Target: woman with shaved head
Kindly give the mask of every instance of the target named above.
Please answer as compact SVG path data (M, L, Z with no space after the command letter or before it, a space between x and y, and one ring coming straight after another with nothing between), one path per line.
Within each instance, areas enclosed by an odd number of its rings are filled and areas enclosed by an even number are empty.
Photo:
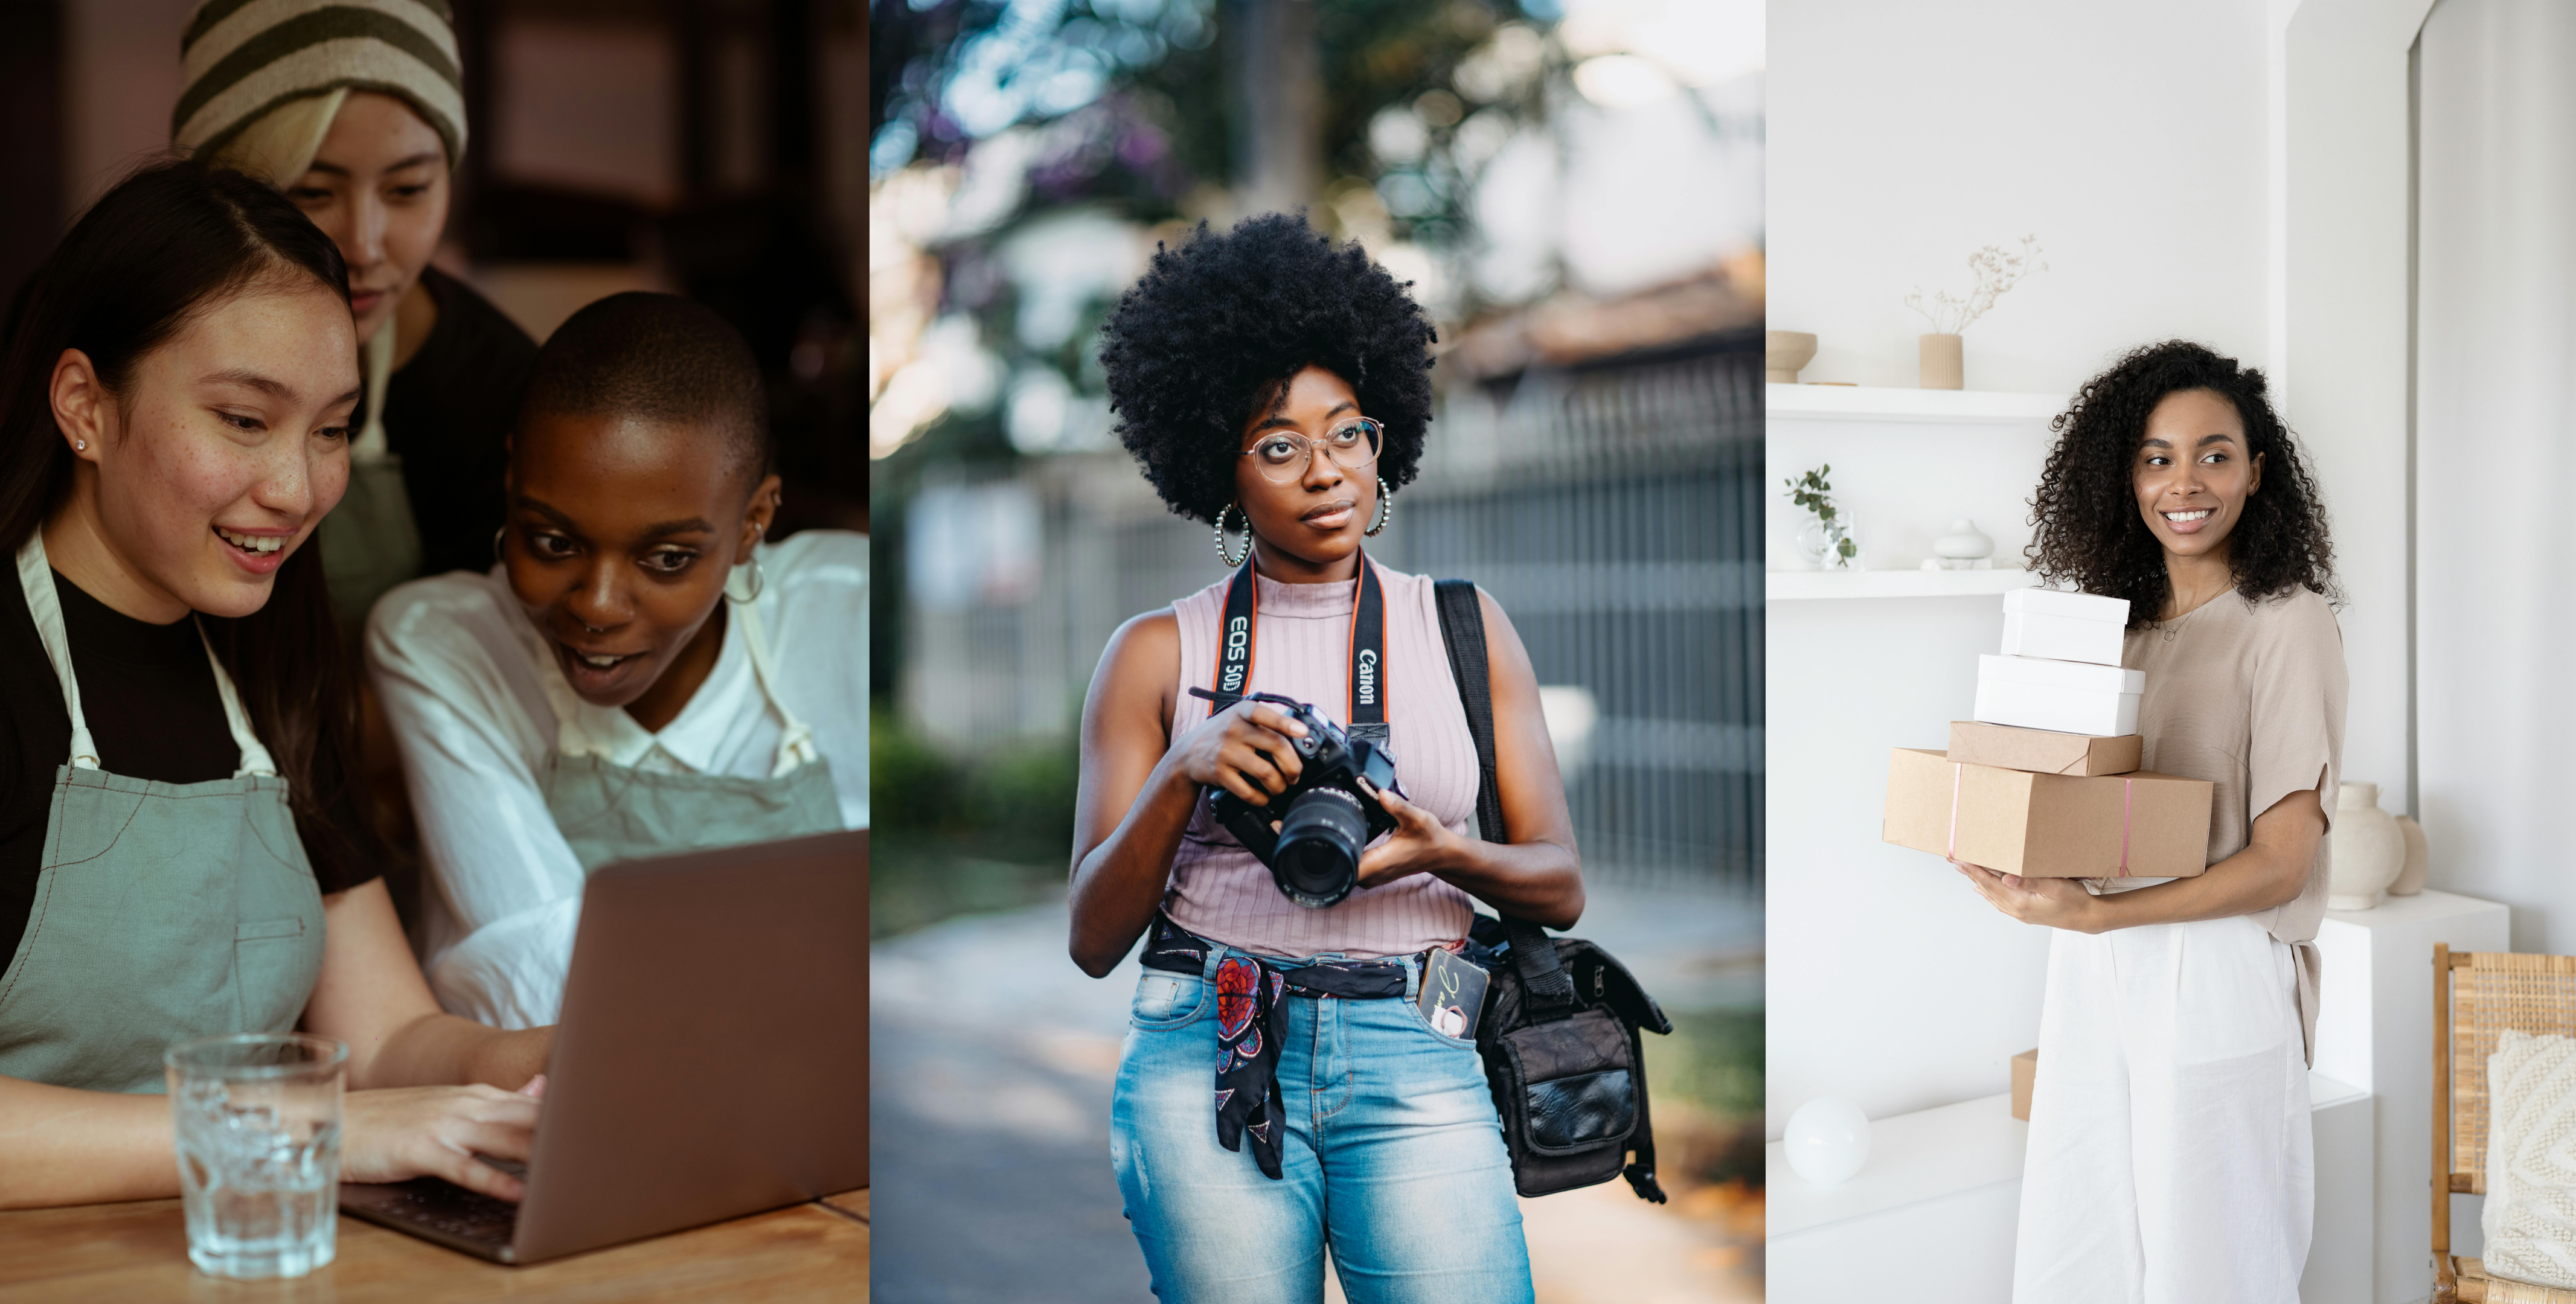
M429 979L448 1010L509 1027L552 1022L561 1000L585 875L609 862L866 826L866 538L822 530L767 541L779 500L759 371L742 337L710 310L675 296L629 292L589 305L558 329L540 353L513 436L497 566L398 587L375 608L365 653L401 749L431 888L425 895Z

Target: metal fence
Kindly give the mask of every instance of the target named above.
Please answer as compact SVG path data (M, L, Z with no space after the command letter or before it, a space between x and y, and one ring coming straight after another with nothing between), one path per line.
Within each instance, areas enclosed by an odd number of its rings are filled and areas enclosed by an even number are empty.
M1762 429L1760 356L1747 341L1572 372L1533 371L1501 385L1454 387L1445 397L1419 476L1373 554L1400 571L1475 579L1512 616L1541 683L1582 702L1589 726L1573 747L1554 711L1587 873L1621 881L1759 892L1762 879ZM1014 480L966 483L929 477L915 506L903 708L930 738L959 751L1072 731L1097 656L1121 621L1203 587L1222 575L1204 526L1169 515L1124 455L1097 454L1024 463Z

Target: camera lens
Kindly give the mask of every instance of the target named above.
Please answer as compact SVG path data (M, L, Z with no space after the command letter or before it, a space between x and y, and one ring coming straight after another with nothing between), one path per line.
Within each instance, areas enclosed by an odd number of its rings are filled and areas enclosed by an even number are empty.
M1367 837L1368 822L1358 799L1337 788L1316 788L1296 797L1282 821L1271 865L1274 879L1285 896L1303 907L1322 908L1335 904L1349 894L1355 883L1357 864Z

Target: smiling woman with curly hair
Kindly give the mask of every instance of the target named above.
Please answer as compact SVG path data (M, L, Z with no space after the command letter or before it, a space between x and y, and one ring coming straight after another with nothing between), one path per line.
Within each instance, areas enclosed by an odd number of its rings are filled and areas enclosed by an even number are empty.
M2346 671L2333 607L2332 551L2316 483L2270 403L2262 374L2197 344L2173 340L2136 349L2084 385L2063 415L2034 500L2033 565L2046 580L2130 601L2123 665L2146 674L2138 716L2145 769L2209 781L2215 786L2205 873L2180 879L2025 879L1954 861L1987 900L2016 919L2053 928L2016 1255L2015 1300L2294 1301L2309 1246L2314 1189L2306 1069L2312 1059L2329 824L2345 721Z
M1144 938L1142 969L1114 1091L1112 1156L1129 1220L1165 1303L1320 1304L1327 1249L1351 1301L1525 1303L1533 1297L1509 1157L1466 1011L1443 1010L1436 1026L1413 1001L1434 951L1460 952L1478 900L1548 927L1570 927L1584 905L1580 861L1529 658L1500 607L1480 594L1495 727L1495 782L1506 842L1475 837L1480 762L1443 644L1433 581L1385 569L1362 553L1416 469L1431 416L1430 323L1405 289L1355 245L1335 245L1295 217L1272 214L1162 251L1105 326L1102 354L1122 439L1171 510L1214 525L1227 578L1123 625L1104 652L1085 705L1071 897L1071 956L1090 975L1105 976ZM1335 889L1294 896L1247 844L1270 840L1248 820L1217 817L1219 793L1261 808L1299 783L1311 730L1252 692L1289 697L1387 748L1401 789L1378 784L1376 820L1350 796L1347 841ZM1333 804L1316 791L1291 813L1291 825Z

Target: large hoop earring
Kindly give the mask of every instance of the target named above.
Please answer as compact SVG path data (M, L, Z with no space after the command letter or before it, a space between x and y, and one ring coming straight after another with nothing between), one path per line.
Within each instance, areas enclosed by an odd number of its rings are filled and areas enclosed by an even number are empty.
M1215 524L1214 538L1217 552L1222 562L1230 569L1241 565L1250 550L1251 535L1247 513L1244 523L1244 540L1242 550L1229 554L1227 546L1225 521L1228 513L1240 512L1237 504L1230 503L1221 509Z
M506 525L496 530L493 542L492 549L496 563L505 563L504 542L508 527Z
M733 568L736 575L747 565L751 574L751 590L748 594L738 595L734 592L733 575L727 576L723 597L739 605L747 605L757 600L765 590L765 576L758 559L755 555L748 562Z
M765 540L765 524L755 523L755 542L746 562L734 567L737 574L745 563L751 569L752 585L750 594L737 596L733 593L732 574L728 575L723 593L725 598L738 604L747 605L757 600L765 590L765 576L756 553L759 543Z
M1376 537L1391 523L1393 493L1381 476L1377 480L1379 491L1376 519L1365 532L1366 537Z

